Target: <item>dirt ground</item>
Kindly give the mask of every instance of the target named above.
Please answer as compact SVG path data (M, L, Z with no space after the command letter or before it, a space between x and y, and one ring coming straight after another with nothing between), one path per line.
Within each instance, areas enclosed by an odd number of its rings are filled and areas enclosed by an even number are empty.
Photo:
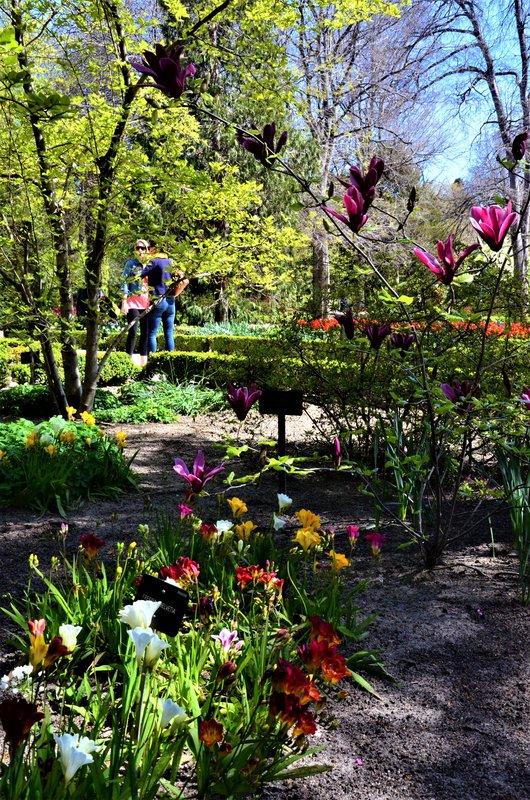
M492 559L489 524L476 525L472 538L461 541L448 552L442 566L430 574L420 570L419 556L413 549L397 550L402 537L392 533L379 563L373 563L365 541L359 545L354 574L370 579L361 613L377 612L377 620L372 626L365 646L380 649L383 662L396 681L395 685L373 678L380 700L355 688L337 710L338 730L318 733L312 743L327 748L311 761L333 765L332 772L300 781L288 781L265 789L265 800L316 800L327 794L337 800L524 800L530 799L530 614L517 601L515 566L506 514L492 516L497 555ZM215 447L228 435L252 441L274 436L274 425L254 414L240 430L222 415L184 419L172 425L118 426L129 434L126 453L138 452L134 464L143 490L116 502L89 503L69 515L68 547L73 552L82 533L96 531L112 550L112 543L134 540L139 522L152 522L157 512L174 510L183 497L183 484L171 468L176 455L191 462L199 446L205 451L208 463L216 463L223 451ZM43 567L57 548L51 533L59 529L61 518L51 515L41 518L29 511L0 512L0 545L2 556L0 595L19 594L28 577L28 555L36 552ZM321 515L324 523L335 525L338 550L345 524L368 522L371 505L360 496L350 476L329 473L287 479L287 493L294 499L293 509L305 507ZM259 486L237 491L248 502L254 521L267 520L274 509L278 476L267 474ZM287 420L287 451L296 454L311 423L303 418ZM0 675L14 662L7 646L7 633L3 625L0 631ZM212 505L212 520L218 519L216 507Z

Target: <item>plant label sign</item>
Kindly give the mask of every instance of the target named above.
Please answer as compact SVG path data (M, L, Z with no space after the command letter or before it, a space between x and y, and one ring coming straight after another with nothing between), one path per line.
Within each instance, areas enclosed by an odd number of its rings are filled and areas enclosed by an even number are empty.
M178 632L189 603L189 593L179 587L150 575L143 575L136 594L136 600L160 601L161 605L155 613L152 620L152 627L169 636L175 636Z
M303 413L303 396L302 392L295 390L288 390L264 389L259 400L259 410L261 414L267 414L287 416L301 416Z

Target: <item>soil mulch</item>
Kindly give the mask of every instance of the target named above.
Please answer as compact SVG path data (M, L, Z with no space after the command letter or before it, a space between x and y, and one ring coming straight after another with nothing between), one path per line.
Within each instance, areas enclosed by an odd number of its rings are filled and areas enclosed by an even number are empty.
M371 678L379 698L353 687L348 698L337 706L338 729L318 732L310 744L327 748L308 761L331 764L333 771L300 781L285 781L264 790L265 800L316 800L327 794L337 800L523 800L530 798L530 614L517 600L516 569L506 514L498 513L493 517L496 553L492 558L488 520L476 526L471 537L456 544L446 555L443 564L432 573L423 572L415 549L398 550L399 533L392 534L379 562L372 561L366 542L359 543L355 564L355 579L368 578L368 586L362 602L361 615L378 614L362 647L377 648L395 683ZM141 491L114 501L88 503L69 514L68 552L74 552L81 534L94 531L105 539L109 556L116 542L135 540L138 523L155 523L157 513L175 513L183 495L183 483L171 469L175 455L191 463L198 448L204 449L208 463L216 463L224 452L216 447L228 435L253 440L274 437L274 425L253 413L241 431L222 414L183 420L171 425L115 426L128 432L127 454L137 453L133 466L140 479ZM27 510L0 511L0 544L2 559L0 594L20 597L28 579L28 555L36 553L44 569L58 549L55 535L63 520L51 514L41 517ZM336 527L338 551L345 524L368 521L371 507L349 476L323 473L287 479L287 492L293 499L293 509L308 508ZM276 476L267 472L257 487L245 487L236 493L247 500L254 521L266 522L275 508ZM287 430L288 450L294 454L307 447L304 438L310 426L307 421L288 419ZM5 622L0 629L0 675L13 665ZM215 520L219 517L216 498L211 498L204 514ZM246 457L249 469L257 469L258 451Z

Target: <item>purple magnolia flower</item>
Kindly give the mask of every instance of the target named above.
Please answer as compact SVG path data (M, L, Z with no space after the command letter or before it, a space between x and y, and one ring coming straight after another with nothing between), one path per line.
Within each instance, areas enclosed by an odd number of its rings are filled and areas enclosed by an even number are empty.
M355 187L350 187L347 193L343 195L343 200L347 216L325 206L323 206L324 210L338 219L350 228L354 233L358 233L360 229L364 226L368 218L367 214L364 213L364 199L359 190Z
M238 130L236 134L236 140L264 166L268 168L272 168L274 161L274 156L277 155L287 142L288 134L284 131L279 137L275 147L274 140L276 132L276 127L274 122L264 125L263 133L250 136Z
M530 407L530 388L526 386L524 386L519 396L519 400L523 402L529 409Z
M337 320L344 330L345 335L348 340L353 340L355 321L351 309L349 309L344 313L338 313L334 314L334 318Z
M473 404L471 398L480 396L480 384L474 384L469 381L461 381L454 379L451 384L443 384L439 386L443 393L453 404L461 406L465 410L471 409Z
M375 324L366 327L365 333L371 344L371 349L379 350L385 338L392 333L392 329L390 323L386 323L382 325Z
M228 401L234 410L239 421L244 421L251 407L262 395L262 391L256 388L255 383L248 387L244 387L236 388L233 384L229 384L229 390L226 397Z
M220 465L213 467L207 467L205 463L205 459L203 451L199 450L195 458L192 471L190 472L185 462L179 458L175 458L173 470L189 483L191 493L196 494L200 493L208 482L216 475L224 470L224 466Z
M335 437L332 447L332 458L333 464L337 470L340 466L341 460L341 446L339 438Z
M416 335L414 332L406 334L400 333L394 333L390 340L392 346L400 350L400 354L403 358L405 354L416 341Z
M370 162L367 172L364 176L358 167L350 167L350 184L342 181L343 185L348 187L348 194L351 194L353 189L357 189L363 198L363 211L366 212L372 203L375 197L375 188L382 176L384 168L384 161L373 156Z
M515 160L515 161L519 161L524 157L526 150L526 144L528 137L528 132L524 130L521 134L516 135L512 143L512 154Z
M490 207L471 207L470 220L471 224L478 234L494 252L500 251L509 228L514 224L518 217L517 212L512 212L512 205L510 200L505 209L498 205L494 205Z
M435 275L444 285L450 285L453 280L458 269L462 262L468 255L479 247L479 243L474 243L466 248L455 261L455 255L453 249L454 234L450 234L446 242L438 241L437 249L438 255L438 259L429 253L417 248L413 251L416 255Z
M181 58L184 48L173 44L167 46L157 43L155 47L155 53L147 51L143 53L143 63L130 62L132 66L139 72L152 76L155 81L153 85L169 97L180 99L186 88L186 79L195 75L196 71L194 64L182 65Z

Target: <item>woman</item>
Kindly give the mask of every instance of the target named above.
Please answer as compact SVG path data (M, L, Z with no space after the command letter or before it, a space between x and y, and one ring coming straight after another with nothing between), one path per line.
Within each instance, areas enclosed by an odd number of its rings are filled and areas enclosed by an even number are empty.
M123 283L121 288L122 294L122 301L121 310L126 316L128 323L133 323L128 332L126 343L126 352L132 357L134 353L138 321L140 322L140 338L139 343L140 365L144 366L147 362L148 316L144 313L149 306L149 295L146 283L140 275L149 254L149 244L147 240L139 239L135 244L135 250L136 256L126 262L122 277Z
M150 260L141 273L141 277L147 277L150 294L153 301L153 306L148 316L148 354L157 351L157 334L161 320L163 325L166 350L173 351L174 347L173 331L175 318L175 297L180 294L189 282L183 278L183 274L179 272L179 278L176 283L171 271L173 263L164 252L159 252L155 243L150 240Z

